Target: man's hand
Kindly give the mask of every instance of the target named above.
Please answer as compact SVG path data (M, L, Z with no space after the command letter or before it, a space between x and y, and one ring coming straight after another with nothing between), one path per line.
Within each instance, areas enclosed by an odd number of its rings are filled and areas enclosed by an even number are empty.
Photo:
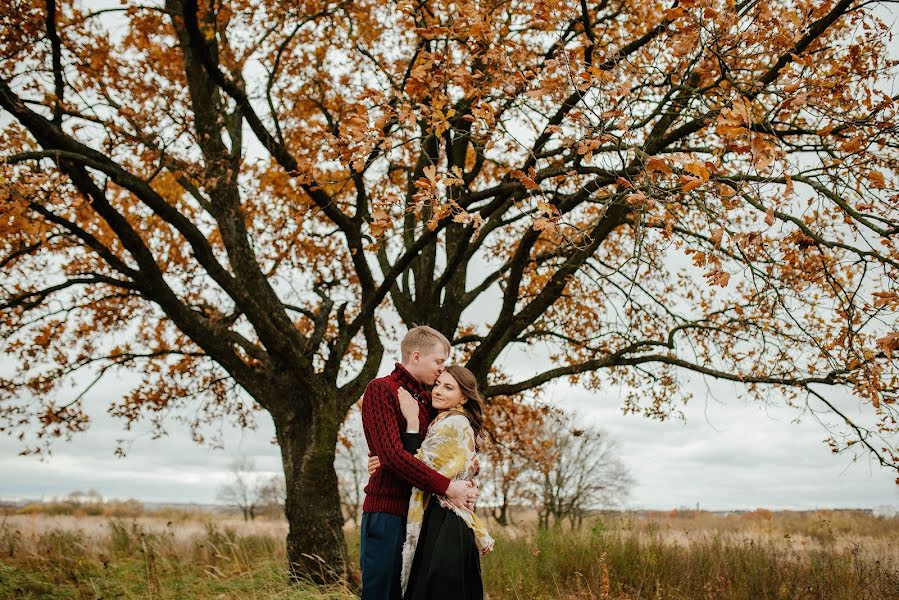
M454 505L461 509L473 511L475 503L480 494L479 488L472 481L452 481L447 489L446 494L447 499Z
M369 457L368 466L368 473L370 476L374 474L377 469L380 468L381 464L379 460L378 456L374 455Z

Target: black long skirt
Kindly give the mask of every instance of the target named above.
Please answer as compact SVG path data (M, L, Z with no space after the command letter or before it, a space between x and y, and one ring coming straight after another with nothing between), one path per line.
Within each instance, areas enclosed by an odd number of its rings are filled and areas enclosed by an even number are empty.
M412 564L409 583L404 600L483 600L483 591L479 552L476 546L473 532L463 520L452 511L442 507L436 499L431 497L424 514L421 532Z

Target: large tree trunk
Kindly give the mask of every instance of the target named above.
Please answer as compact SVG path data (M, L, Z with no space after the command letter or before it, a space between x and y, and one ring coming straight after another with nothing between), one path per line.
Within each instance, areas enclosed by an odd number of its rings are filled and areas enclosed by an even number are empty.
M307 403L314 407L311 415L294 415L284 418L275 417L275 428L282 455L286 486L285 512L289 525L287 540L287 553L292 579L309 579L317 583L329 583L348 579L347 548L342 527L344 520L342 516L337 477L334 468L336 442L341 420L337 415L332 399Z

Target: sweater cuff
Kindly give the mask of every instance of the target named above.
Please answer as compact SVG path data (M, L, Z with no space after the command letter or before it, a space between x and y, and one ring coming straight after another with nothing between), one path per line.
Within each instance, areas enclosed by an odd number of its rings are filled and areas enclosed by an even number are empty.
M445 495L448 488L452 480L438 473L437 476L438 477L437 481L438 485L436 491L437 495Z

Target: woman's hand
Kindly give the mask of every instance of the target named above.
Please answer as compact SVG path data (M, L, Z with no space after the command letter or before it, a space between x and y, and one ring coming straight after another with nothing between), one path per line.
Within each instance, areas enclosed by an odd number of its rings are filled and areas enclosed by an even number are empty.
M381 466L378 456L374 455L369 457L368 466L368 473L370 476L374 474L377 469Z
M417 433L419 430L419 403L405 388L401 387L398 390L399 403L401 411L407 424L406 433Z
M452 480L447 490L445 496L447 500L458 508L469 512L473 512L475 504L480 494L479 488L471 481L465 480Z

